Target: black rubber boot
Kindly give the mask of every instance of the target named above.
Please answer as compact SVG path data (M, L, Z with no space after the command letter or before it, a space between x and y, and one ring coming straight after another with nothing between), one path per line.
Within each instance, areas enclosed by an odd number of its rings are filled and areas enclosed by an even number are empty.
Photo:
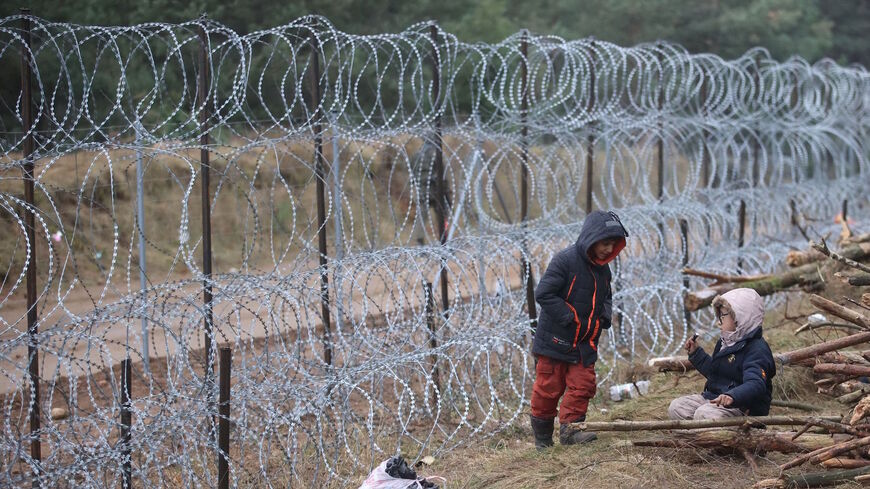
M597 434L593 432L580 430L579 424L586 420L584 417L571 423L560 425L559 435L560 445L572 445L586 443L593 441L597 439Z
M544 419L535 417L530 415L531 425L534 435L536 449L540 451L553 446L554 419Z

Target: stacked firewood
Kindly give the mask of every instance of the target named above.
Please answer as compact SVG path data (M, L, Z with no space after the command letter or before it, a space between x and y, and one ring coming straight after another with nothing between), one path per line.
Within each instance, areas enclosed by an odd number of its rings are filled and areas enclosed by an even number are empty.
M851 296L861 300L844 297L844 306L815 294L809 295L809 302L820 311L809 316L807 322L796 330L796 334L827 328L847 333L842 337L789 352L775 354L778 363L785 368L811 368L816 389L820 393L831 396L850 408L846 416L783 417L789 422L771 423L765 418L746 418L742 436L727 432L715 434L682 433L670 439L636 442L648 446L707 446L732 447L742 453L754 467L752 452L775 451L800 455L781 466L782 474L779 478L763 480L754 486L759 488L788 487L815 487L848 481L870 482L870 355L870 349L861 351L861 346L870 346L870 294L856 290ZM687 274L714 279L713 283L701 290L687 294L686 310L697 310L710 304L714 296L739 287L752 287L764 296L798 286L807 291L817 291L824 287L824 277L834 276L853 288L870 286L870 267L861 262L870 260L870 235L852 236L850 232L844 232L837 252L830 250L824 240L819 244L811 242L809 250L790 252L786 260L790 270L776 275L750 276L726 276L686 269ZM661 371L685 372L694 369L687 358L678 356L650 360L649 365ZM780 431L748 431L750 425L795 424L804 424L798 431L791 434ZM820 465L825 471L790 475L785 471L808 465ZM775 401L774 405L797 407L795 403ZM714 444L704 444L707 439L715 439ZM835 274L831 267L844 269Z

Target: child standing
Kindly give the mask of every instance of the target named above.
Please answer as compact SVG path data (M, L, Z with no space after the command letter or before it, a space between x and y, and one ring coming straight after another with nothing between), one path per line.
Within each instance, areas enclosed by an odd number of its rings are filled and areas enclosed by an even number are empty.
M535 290L535 298L541 309L533 344L533 354L537 357L536 374L531 401L531 420L536 446L539 450L553 445L554 419L558 413L560 425L559 442L566 445L588 442L598 438L594 433L581 431L570 424L585 421L588 402L596 393L596 377L594 367L597 357L598 340L602 330L610 328L612 311L611 272L608 264L625 248L628 234L615 212L593 211L585 220L579 237L574 245L557 253L553 258Z

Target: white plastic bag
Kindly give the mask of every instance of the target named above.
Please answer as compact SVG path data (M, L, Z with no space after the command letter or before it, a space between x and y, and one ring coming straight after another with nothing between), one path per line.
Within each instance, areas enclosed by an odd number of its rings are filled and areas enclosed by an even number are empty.
M415 480L409 479L401 479L390 476L386 471L387 461L383 461L379 466L374 469L360 487L359 489L399 489L418 488L422 487L420 483Z

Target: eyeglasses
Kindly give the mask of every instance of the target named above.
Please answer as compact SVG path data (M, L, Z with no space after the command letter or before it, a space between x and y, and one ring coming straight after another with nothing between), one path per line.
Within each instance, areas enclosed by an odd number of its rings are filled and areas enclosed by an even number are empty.
M720 325L723 323L723 318L725 317L733 314L734 313L730 311L728 312L717 312L717 318Z

